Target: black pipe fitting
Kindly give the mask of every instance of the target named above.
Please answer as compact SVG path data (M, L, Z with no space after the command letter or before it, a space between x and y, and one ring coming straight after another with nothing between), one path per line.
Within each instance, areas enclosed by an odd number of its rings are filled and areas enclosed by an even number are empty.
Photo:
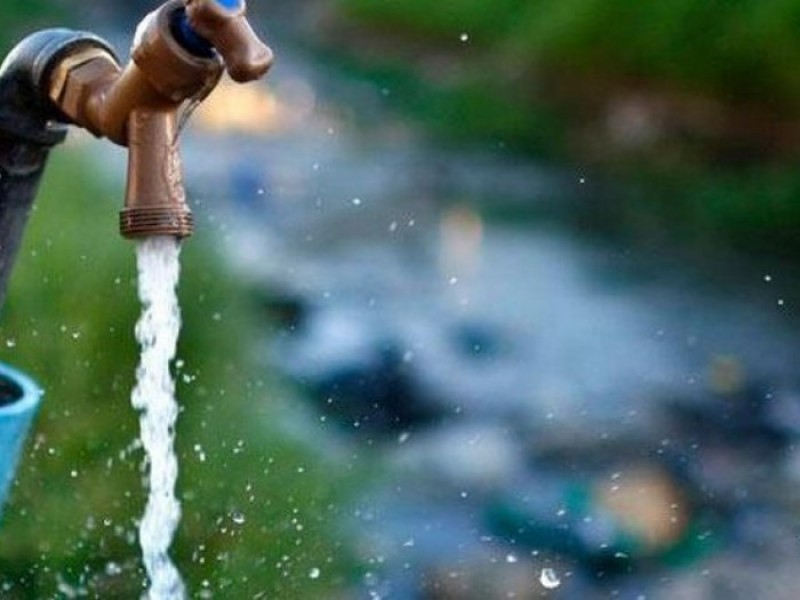
M12 50L0 67L0 308L3 302L8 281L13 265L50 150L65 139L67 126L57 107L50 101L48 91L52 70L66 56L85 47L97 47L114 55L113 51L105 41L91 34L63 29L52 29L38 32L27 37Z

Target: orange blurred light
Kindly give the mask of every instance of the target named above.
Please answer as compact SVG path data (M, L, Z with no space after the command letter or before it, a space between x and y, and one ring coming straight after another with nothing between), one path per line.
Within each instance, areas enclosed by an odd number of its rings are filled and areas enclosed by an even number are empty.
M315 94L309 85L299 80L289 80L274 89L263 85L253 84L244 86L236 84L225 78L208 98L200 105L194 118L197 127L213 133L232 132L260 135L270 134L293 128L312 113L315 105Z

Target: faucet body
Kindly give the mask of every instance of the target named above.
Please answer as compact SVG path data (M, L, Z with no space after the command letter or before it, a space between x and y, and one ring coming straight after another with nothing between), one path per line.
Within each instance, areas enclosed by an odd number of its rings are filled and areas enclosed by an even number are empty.
M175 12L184 5L180 0L173 0L148 16L139 27L132 52L132 60L125 68L121 67L114 56L100 48L90 46L59 63L51 78L50 98L68 120L129 149L128 176L124 208L120 217L120 230L127 238L151 235L171 235L181 238L191 235L193 227L191 213L186 203L178 144L178 127L179 113L185 101L204 97L217 83L225 66L217 52L198 57L177 43L171 31L171 21Z
M272 63L272 51L257 38L245 17L245 0L170 0L146 17L137 29L129 65L122 67L109 44L92 34L61 29L41 31L29 36L11 52L0 68L0 304L50 150L65 139L68 124L77 125L129 149L128 174L124 207L119 218L122 235L133 238L157 235L190 236L193 229L192 216L186 202L178 144L182 116L189 114L193 103L199 102L213 89L225 68L235 81L249 81L262 76Z
M171 235L181 238L191 235L193 228L192 215L186 203L177 142L180 114L186 102L199 102L215 87L227 65L230 75L240 81L252 80L264 74L272 62L271 51L256 38L244 16L245 2L228 2L233 9L218 0L171 0L145 18L137 30L130 64L122 69L113 55L98 47L90 47L60 63L51 79L50 98L70 121L129 149L128 181L124 209L119 220L123 236Z

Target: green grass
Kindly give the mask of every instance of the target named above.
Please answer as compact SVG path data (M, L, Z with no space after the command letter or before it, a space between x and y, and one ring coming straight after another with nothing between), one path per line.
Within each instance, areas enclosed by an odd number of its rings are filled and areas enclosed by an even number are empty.
M47 393L0 530L0 593L3 598L54 598L60 581L89 591L93 597L138 597L144 579L135 533L135 519L143 512L142 452L130 446L137 436L138 420L128 401L138 354L132 332L137 314L133 247L116 233L117 191L104 189L91 180L87 161L62 148L55 153L14 273L0 328L0 359L30 373ZM255 318L247 291L227 274L201 233L184 248L181 296L184 324L178 355L184 362L178 392L183 409L178 426L178 447L181 463L179 487L185 513L173 552L194 593L207 588L217 597L327 598L345 583L353 564L336 528L336 515L356 478L321 450L288 434L282 423L298 417L292 394L251 363L254 336L267 325ZM324 444L327 435L308 422L310 441ZM241 511L246 521L237 525L230 516ZM313 567L322 570L317 580L307 576Z

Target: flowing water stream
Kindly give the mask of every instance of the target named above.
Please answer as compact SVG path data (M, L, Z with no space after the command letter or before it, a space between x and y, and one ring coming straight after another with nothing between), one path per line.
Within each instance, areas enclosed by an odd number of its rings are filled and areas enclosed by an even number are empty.
M178 571L167 553L180 519L180 506L174 492L179 468L174 451L175 422L178 414L178 407L175 397L175 384L170 369L170 362L174 359L181 322L176 289L179 277L179 242L172 237L153 237L140 242L137 247L138 291L143 310L136 327L136 337L141 349L141 358L137 373L137 382L132 394L132 404L140 413L141 440L146 452L149 495L145 511L139 527L139 534L144 563L150 582L150 589L145 597L152 600L185 598L184 584Z

